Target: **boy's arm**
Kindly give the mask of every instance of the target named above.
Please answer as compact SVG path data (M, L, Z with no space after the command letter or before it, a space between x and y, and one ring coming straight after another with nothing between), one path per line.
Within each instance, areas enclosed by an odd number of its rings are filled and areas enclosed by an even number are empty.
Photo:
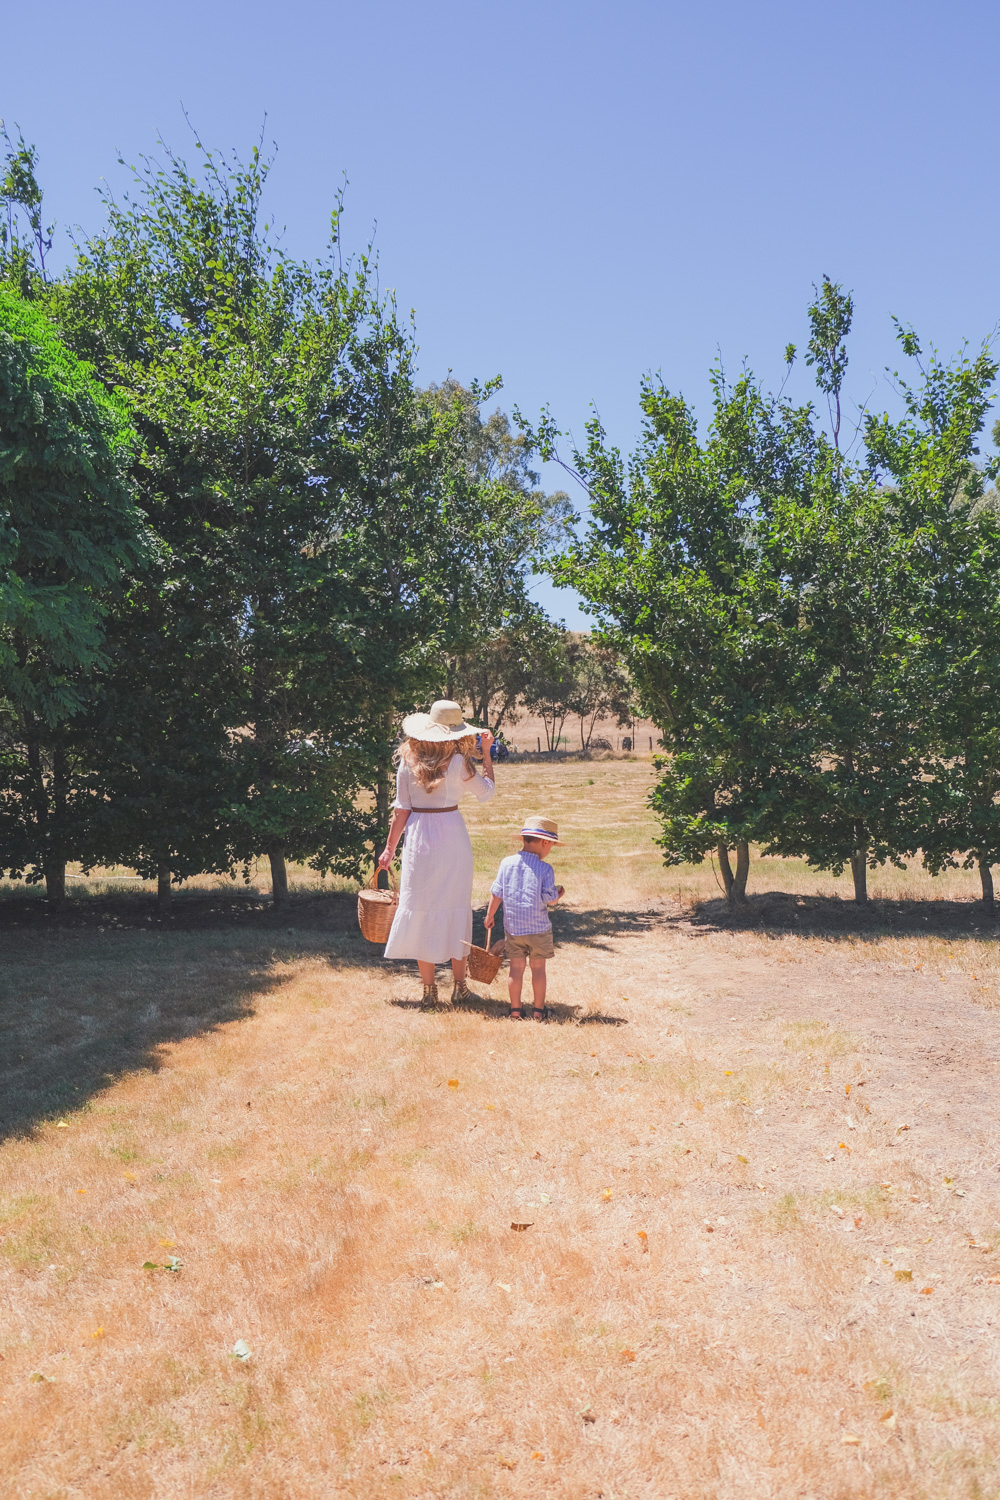
M491 894L491 896L484 924L488 931L493 927L495 920L495 915L501 903L501 897Z

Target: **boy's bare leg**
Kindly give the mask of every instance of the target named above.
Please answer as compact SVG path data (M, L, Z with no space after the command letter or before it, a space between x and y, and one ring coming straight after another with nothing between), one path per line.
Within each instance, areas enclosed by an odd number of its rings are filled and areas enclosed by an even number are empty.
M546 959L542 957L532 957L530 961L535 1019L544 1011L547 985L546 976Z
M512 1018L520 1018L521 1010L522 986L525 967L525 957L513 954L510 957L509 968L508 989Z

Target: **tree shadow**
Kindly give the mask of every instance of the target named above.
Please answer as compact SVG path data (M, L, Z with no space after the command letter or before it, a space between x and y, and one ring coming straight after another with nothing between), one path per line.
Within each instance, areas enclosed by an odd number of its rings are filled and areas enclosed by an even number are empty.
M128 1073L159 1070L163 1047L250 1017L260 996L284 982L274 971L274 943L191 940L183 935L89 934L63 932L43 935L25 934L5 964L0 986L0 1139L29 1135L43 1122L80 1107Z
M730 908L722 897L699 902L679 925L696 935L709 933L770 930L824 938L833 941L865 937L897 937L932 936L945 940L976 939L990 941L1000 939L1000 909L991 915L978 901L873 899L861 906L834 896L803 896L777 891L751 895L745 908Z
M570 945L602 950L609 950L613 940L622 936L646 934L673 924L678 913L660 902L644 908L625 910L610 908L576 909L562 906L553 913L553 930L556 947Z
M61 930L154 930L180 932L248 928L258 931L307 930L335 933L357 930L357 898L351 893L325 891L291 892L287 906L275 909L270 896L251 888L219 887L212 889L197 888L175 892L168 908L161 911L152 895L145 891L93 895L72 891L63 902L53 905L43 894L5 895L0 901L0 931L26 930L50 932Z

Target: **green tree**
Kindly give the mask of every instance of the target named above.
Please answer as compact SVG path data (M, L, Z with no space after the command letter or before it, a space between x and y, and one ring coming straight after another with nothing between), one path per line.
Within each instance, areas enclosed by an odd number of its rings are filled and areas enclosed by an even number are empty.
M596 638L578 633L570 639L570 650L574 673L572 711L579 721L581 748L585 753L589 749L596 724L600 719L613 718L621 728L635 718L635 705L632 684L619 653Z
M286 898L286 859L309 859L318 869L355 872L387 808L389 761L400 711L433 694L443 655L480 628L482 562L520 516L513 486L480 477L467 456L468 404L457 395L431 402L415 387L413 337L375 290L371 257L341 263L339 204L327 258L315 264L291 261L270 239L260 208L269 165L255 152L247 165L202 149L197 172L167 151L164 166L140 164L132 196L108 204L108 228L86 246L55 300L67 333L111 382L129 390L144 443L135 478L163 546L157 578L123 612L122 634L153 652L151 682L177 681L176 692L131 693L140 658L123 651L104 736L132 747L122 837L134 863L182 873L199 858L211 869L262 855L269 859L276 902ZM155 745L142 757L146 707L153 706ZM189 787L190 815L177 813L176 787ZM363 789L376 791L375 813L364 811Z
M907 562L913 583L907 660L908 700L916 707L929 750L920 789L920 812L916 833L926 866L934 873L950 867L978 867L984 904L991 911L995 900L991 867L1000 861L1000 731L994 706L1000 689L1000 516L992 504L983 502L984 480L996 475L996 461L979 467L979 438L993 395L999 366L988 347L946 365L932 350L926 358L912 329L898 329L904 351L916 363L919 378L913 385L894 371L894 382L904 398L904 417L893 423L885 417L869 422L866 437L871 456L891 482L891 503L905 520L913 539Z
M2 810L0 820L3 870L45 881L51 899L64 896L66 859L87 857L93 833L93 804L79 745L81 721L91 701L94 677L103 668L107 613L147 554L145 532L128 483L128 468L135 439L122 398L105 390L91 370L65 347L41 307L0 286L0 494L3 572L0 587L0 696L3 706Z
M773 792L773 774L797 729L788 698L788 651L798 614L797 601L787 593L782 562L769 528L775 508L807 492L816 443L808 410L765 397L746 373L731 388L717 369L713 377L713 420L704 443L699 441L693 413L683 400L652 379L641 388L645 431L628 466L607 442L599 421L589 423L587 447L573 453L573 467L591 497L591 519L587 532L553 568L557 580L577 587L596 612L603 637L626 661L643 709L657 724L667 753L652 800L664 826L660 843L668 864L700 859L717 850L730 900L743 900L749 863L749 843L766 823ZM536 437L544 452L555 436L543 429ZM728 851L735 848L738 868L732 870Z

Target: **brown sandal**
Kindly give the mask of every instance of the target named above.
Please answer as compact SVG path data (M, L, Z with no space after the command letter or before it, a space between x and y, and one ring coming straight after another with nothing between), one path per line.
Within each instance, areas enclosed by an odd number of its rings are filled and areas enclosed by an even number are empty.
M522 1010L520 1006L516 1007L512 1006L510 1010L509 1019L521 1021L522 1017Z
M436 980L430 984L424 984L420 1006L421 1011L429 1012L436 1011L439 1007L439 1000Z

